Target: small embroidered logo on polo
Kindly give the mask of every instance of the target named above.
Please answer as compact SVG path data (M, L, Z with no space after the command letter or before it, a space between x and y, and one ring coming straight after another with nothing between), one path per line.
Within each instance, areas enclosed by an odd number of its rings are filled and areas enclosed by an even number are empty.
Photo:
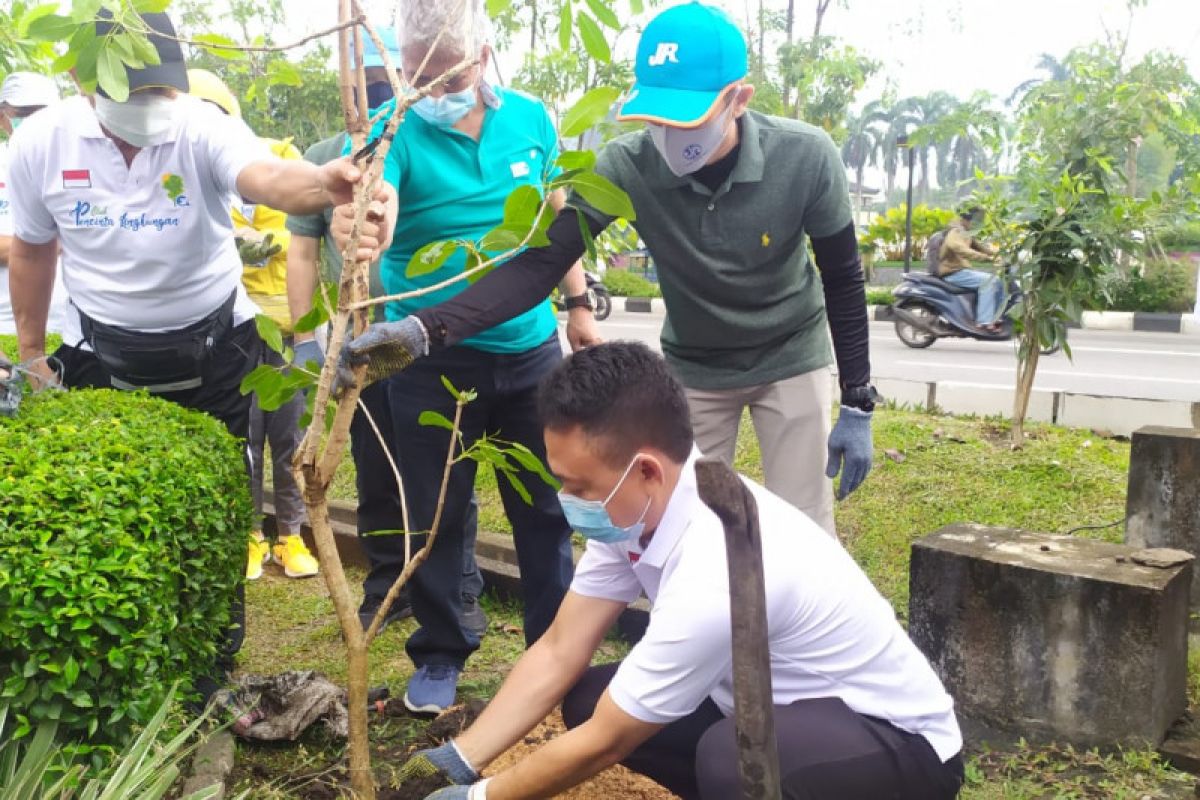
M761 237L762 247L767 249L770 245L770 237L768 232L764 232Z
M190 205L184 192L186 191L182 177L176 174L167 173L162 175L161 182L164 190L167 196L176 207L186 206Z
M649 57L648 62L650 66L661 66L667 63L679 63L677 55L679 46L678 43L668 42L660 42L655 53Z

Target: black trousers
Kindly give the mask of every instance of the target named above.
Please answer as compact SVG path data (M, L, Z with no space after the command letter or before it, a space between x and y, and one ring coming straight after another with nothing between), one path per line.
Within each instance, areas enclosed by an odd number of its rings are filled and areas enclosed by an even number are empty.
M202 374L203 384L195 389L156 395L166 400L206 413L222 422L231 434L244 442L248 439L251 406L255 396L241 394L240 387L243 378L257 366L261 358L262 345L253 320L234 327L223 341L216 344L212 356ZM93 352L64 344L53 355L63 364L63 384L69 388L112 388L110 375ZM244 587L240 582L236 594L232 599L231 624L219 652L217 666L218 673L232 671L235 656L244 641ZM244 545L229 556L243 563L246 556ZM247 475L249 480L249 464L247 460Z
M781 774L782 797L786 800L949 800L956 797L963 781L963 762L958 754L943 764L924 737L899 730L885 721L854 713L839 697L803 700L774 710ZM726 800L740 796L735 720L725 717L709 698L692 714L666 726L621 762L631 770L646 775L685 800ZM617 663L590 668L564 699L561 712L569 729L588 721L616 671Z
M387 381L397 450L414 530L428 530L432 527L450 440L447 429L419 424L420 413L432 409L453 420L455 401L442 383L443 376L460 390L474 389L479 397L464 408L460 431L467 448L486 434L523 444L544 462L545 456L542 427L536 411L536 390L541 378L562 360L556 333L539 347L517 354L493 354L458 345L419 360ZM410 583L413 612L420 626L407 642L407 651L416 666L440 664L460 667L479 644L478 638L459 624L463 589L464 555L475 516L472 501L476 471L475 461L465 460L452 467L438 538L427 561L415 572ZM531 645L550 625L573 576L569 529L554 489L534 473L522 469L517 476L532 498L528 503L502 478L497 483L507 517L512 524L522 584L526 643ZM415 536L414 547L423 544L423 537Z
M405 564L404 535L373 533L379 531L402 529L402 509L394 475L380 439L389 444L394 459L399 463L386 382L381 381L365 388L359 397L379 432L378 436L360 407L356 412L350 430L352 456L356 467L357 509L357 530L362 548L368 559L369 569L363 585L365 597L383 598L400 574ZM477 523L477 506L472 496L464 531L463 594L478 598L483 588L483 579L476 565L474 552ZM409 597L406 586L401 598Z

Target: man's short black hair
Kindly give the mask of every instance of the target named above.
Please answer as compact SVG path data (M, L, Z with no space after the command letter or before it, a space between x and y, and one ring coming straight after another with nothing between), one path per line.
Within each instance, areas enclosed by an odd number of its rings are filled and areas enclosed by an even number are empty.
M587 348L568 357L545 378L540 386L538 406L543 425L550 430L563 431L579 426L586 435L599 443L598 455L615 468L624 467L639 449L648 446L656 448L678 463L686 462L693 445L693 433L684 390L661 357L639 342L618 341Z

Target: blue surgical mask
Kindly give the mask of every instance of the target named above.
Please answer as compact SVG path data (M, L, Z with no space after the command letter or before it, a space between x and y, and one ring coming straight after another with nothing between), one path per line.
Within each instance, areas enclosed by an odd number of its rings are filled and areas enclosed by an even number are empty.
M428 123L436 127L445 128L451 127L469 113L477 103L477 88L473 86L459 92L447 93L438 98L428 96L424 97L412 106L411 110Z
M588 539L603 543L616 543L640 537L645 529L644 519L649 509L652 498L647 498L647 503L638 521L627 527L621 527L614 524L607 510L607 505L615 495L637 462L638 454L635 454L614 488L604 500L585 500L576 496L560 491L558 496L565 517L573 529Z
M24 120L24 117L11 117L9 121L12 129L15 132L19 127Z

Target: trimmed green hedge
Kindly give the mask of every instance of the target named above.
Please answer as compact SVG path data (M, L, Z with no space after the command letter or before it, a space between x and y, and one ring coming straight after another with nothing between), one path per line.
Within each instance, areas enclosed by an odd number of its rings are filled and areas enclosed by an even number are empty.
M623 270L610 269L604 273L602 280L613 296L620 297L651 298L661 297L661 292L658 285L639 275Z
M98 390L42 393L27 397L15 418L0 418L0 610L0 705L8 704L16 716L18 737L43 721L58 720L64 737L88 737L93 744L120 743L135 725L149 721L175 680L186 680L209 669L230 619L230 602L242 575L252 513L241 447L214 418L144 394Z

